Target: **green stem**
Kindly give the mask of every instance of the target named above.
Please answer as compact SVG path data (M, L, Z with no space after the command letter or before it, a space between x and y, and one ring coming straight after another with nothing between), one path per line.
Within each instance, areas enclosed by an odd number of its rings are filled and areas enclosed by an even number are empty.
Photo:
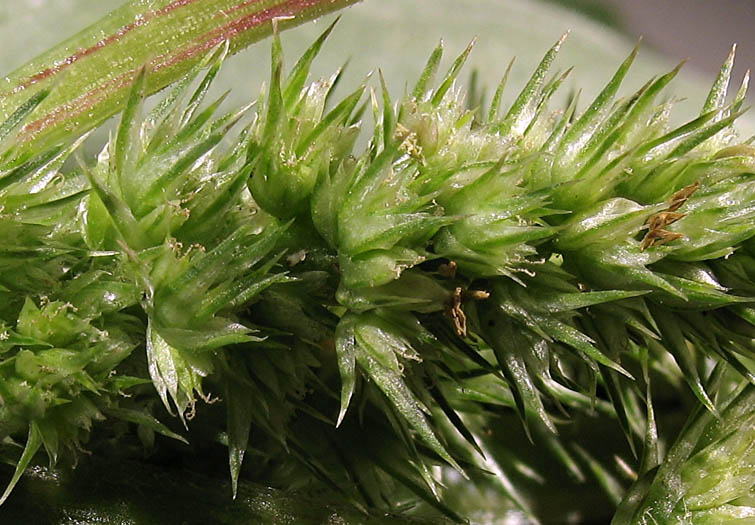
M232 54L271 34L273 19L279 19L278 27L282 30L355 3L360 0L131 0L83 31L29 62L6 77L0 90L0 121L5 120L33 94L52 86L52 92L35 111L20 132L20 142L37 148L68 140L93 128L120 110L127 97L132 81L144 65L149 73L146 87L148 94L158 91L184 75L205 55L219 44L228 40Z

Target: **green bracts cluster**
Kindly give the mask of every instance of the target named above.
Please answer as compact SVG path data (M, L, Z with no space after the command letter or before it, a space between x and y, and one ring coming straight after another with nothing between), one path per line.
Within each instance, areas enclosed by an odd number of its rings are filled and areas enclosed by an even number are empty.
M567 75L548 73L563 39L553 46L509 109L502 108L506 75L488 105L478 93L464 94L457 81L471 45L436 82L443 48L435 49L415 86L399 100L367 81L338 102L332 98L339 75L309 84L309 69L332 26L285 75L278 35L272 45L272 74L255 105L221 114L222 98L203 103L229 47L217 46L149 112L143 105L152 80L144 68L136 75L118 127L98 158L66 163L82 140L67 142L31 157L15 148L14 138L47 92L34 96L1 127L0 188L0 438L16 469L3 501L42 447L52 462L67 465L82 447L106 456L117 442L120 456L174 447L154 433L175 438L175 454L186 454L186 444L226 448L234 494L243 479L291 489L309 487L363 510L400 512L420 501L454 521L475 516L449 502L464 484L509 499L516 513L534 521L546 512L532 487L558 469L579 482L599 484L615 511L614 524L745 522L755 516L755 148L738 137L732 124L742 110L747 80L732 99L726 98L733 55L725 64L698 118L673 130L668 123L671 102L658 102L676 69L623 98L616 97L637 51L632 52L603 91L581 112L576 96L565 109L549 108L549 99ZM552 468L544 470L500 437L520 431L509 424L512 415ZM609 456L592 447L591 427L608 419L624 434ZM690 413L684 428L669 406Z

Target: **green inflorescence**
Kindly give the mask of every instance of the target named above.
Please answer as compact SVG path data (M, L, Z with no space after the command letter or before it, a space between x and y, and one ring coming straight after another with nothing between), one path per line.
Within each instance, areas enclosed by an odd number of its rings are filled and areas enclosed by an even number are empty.
M508 424L513 414L550 467L583 482L594 478L616 510L612 523L714 523L755 517L755 148L737 136L732 123L742 112L747 81L732 99L726 98L733 55L724 65L699 116L676 129L668 124L671 103L658 100L677 69L652 79L635 93L616 98L636 48L593 102L579 111L577 99L554 111L548 101L566 76L548 72L563 39L550 49L510 108L500 108L506 76L488 106L463 91L457 81L471 45L436 82L443 48L435 49L415 85L399 99L367 82L338 101L332 99L339 75L309 84L309 70L332 26L285 75L280 40L273 41L271 78L254 105L221 114L222 98L204 103L229 47L217 47L150 110L144 108L147 70L137 75L117 128L96 160L76 154L81 138L33 155L16 149L13 134L49 93L41 90L0 128L0 451L17 466L2 501L43 448L52 465L68 466L84 449L103 455L171 447L204 440L226 446L233 491L246 478L285 488L315 487L365 511L394 511L421 500L453 520L473 516L449 503L460 486L474 486L510 500L520 514L535 521L543 506L527 486L550 473L500 437L520 430ZM608 419L625 437L609 445L618 462L590 448L592 426ZM666 424L663 404L678 398L687 404L688 422Z

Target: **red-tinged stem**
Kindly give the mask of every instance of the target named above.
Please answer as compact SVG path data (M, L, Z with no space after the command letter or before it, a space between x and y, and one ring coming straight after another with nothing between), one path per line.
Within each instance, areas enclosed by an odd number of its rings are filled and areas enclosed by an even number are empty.
M155 0L151 2L131 0L82 32L28 63L9 75L2 84L8 88L0 91L0 119L4 120L35 93L46 88L53 88L51 93L26 122L20 133L20 143L25 147L40 148L71 139L93 128L121 109L135 75L145 65L149 73L147 87L149 93L156 92L181 77L218 44L228 39L232 53L271 34L273 19L279 19L278 28L285 29L355 3L360 0Z

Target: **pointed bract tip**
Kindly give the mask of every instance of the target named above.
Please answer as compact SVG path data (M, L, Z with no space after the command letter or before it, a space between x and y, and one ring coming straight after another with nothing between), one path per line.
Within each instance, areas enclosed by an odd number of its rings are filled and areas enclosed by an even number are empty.
M679 62L677 66L675 66L673 70L671 70L668 74L672 76L675 76L690 59L689 57L685 58Z
M643 41L643 37L641 35L638 39L629 56L633 59L638 55L640 47L641 47Z
M342 407L339 413L335 427L339 428L343 421L347 412L348 405L344 407Z
M218 50L217 60L221 61L225 58L229 51L230 47L230 39L226 38L220 43L216 47L217 52Z
M329 24L325 30L321 33L317 40L321 42L327 39L335 27L341 19L341 14L335 18L333 22Z
M470 42L467 45L464 50L461 54L459 58L464 57L466 58L470 54L472 49L473 49L477 42L478 38L477 36L474 36Z
M381 87L381 88L383 92L387 97L388 91L387 83L386 81L383 72L381 68L378 69L378 74Z
M274 31L278 31L278 24L281 23L295 19L295 15L280 15L282 16L277 16L272 18L271 21Z
M750 70L748 69L745 73L741 84L740 91L742 98L744 97L748 89L750 78Z

